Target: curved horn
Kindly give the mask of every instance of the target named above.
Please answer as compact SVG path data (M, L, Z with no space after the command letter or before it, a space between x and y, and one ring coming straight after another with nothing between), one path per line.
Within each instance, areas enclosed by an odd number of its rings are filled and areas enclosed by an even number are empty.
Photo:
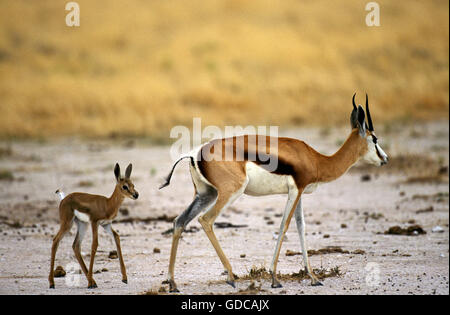
M356 103L355 105L355 100L356 92L355 92L352 98L352 101L354 110L357 110Z
M370 131L374 131L373 125L369 109L368 98L367 92L366 94L366 111L368 123L368 130Z

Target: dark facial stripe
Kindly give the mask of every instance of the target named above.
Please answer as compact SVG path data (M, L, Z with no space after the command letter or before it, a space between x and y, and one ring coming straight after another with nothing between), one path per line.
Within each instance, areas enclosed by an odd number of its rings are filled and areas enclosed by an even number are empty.
M378 139L377 138L376 136L372 134L373 143L376 144Z
M384 160L379 151L377 147L378 146L375 146L377 155L380 159L381 160L383 161Z

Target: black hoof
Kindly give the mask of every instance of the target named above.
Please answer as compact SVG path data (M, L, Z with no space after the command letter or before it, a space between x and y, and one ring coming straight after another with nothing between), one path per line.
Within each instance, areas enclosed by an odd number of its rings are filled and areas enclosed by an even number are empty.
M277 282L278 283L272 283L271 287L274 288L282 288L282 287L281 283Z
M323 286L323 284L319 281L316 282L311 284L313 286Z
M234 281L228 281L228 280L225 282L234 288L236 288L235 283Z
M54 285L50 285L49 288L51 289L55 289L55 285L53 284Z
M170 288L169 291L171 293L179 293L180 291L176 288Z
M123 283L127 284L128 283L127 279L122 280Z
M92 289L97 288L97 285L95 284L88 286L88 289Z

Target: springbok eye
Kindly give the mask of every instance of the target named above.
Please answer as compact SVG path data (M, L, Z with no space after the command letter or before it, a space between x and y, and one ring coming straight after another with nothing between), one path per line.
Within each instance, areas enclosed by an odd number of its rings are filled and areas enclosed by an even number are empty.
M128 190L128 188L125 184L122 188L125 190Z

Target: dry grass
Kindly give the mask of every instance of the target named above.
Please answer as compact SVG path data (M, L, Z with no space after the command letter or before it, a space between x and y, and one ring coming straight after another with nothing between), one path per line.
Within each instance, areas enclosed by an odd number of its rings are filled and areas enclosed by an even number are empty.
M14 180L14 176L12 172L9 170L0 170L0 181L10 181Z
M45 137L70 135L101 136L133 135L167 140L170 127L179 124L191 126L193 117L202 117L204 125L288 125L348 122L351 96L357 90L361 100L366 90L371 97L375 122L390 121L395 118L410 119L429 119L448 115L448 1L380 1L382 27L370 28L365 25L365 1L246 1L242 0L188 1L98 1L78 0L81 10L81 28L65 27L64 3L52 0L32 1L0 1L0 138Z
M268 280L272 279L271 273L263 266L259 267L253 266L247 275L242 276L237 279L238 281L247 280L259 280L263 279ZM328 270L323 268L317 269L313 269L314 274L321 280L326 278L333 277L338 277L342 275L339 265ZM295 280L302 281L300 280L310 279L306 270L301 269L298 273L284 274L278 273L277 278L284 281Z

